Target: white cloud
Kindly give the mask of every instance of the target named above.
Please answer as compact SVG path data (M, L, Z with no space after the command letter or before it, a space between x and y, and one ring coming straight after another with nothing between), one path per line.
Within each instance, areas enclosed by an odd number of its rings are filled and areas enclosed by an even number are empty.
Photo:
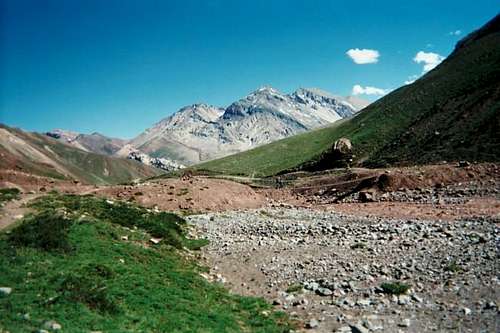
M403 83L406 85L410 84L414 82L418 79L419 76L417 75L413 75L409 76L407 80Z
M387 89L383 89L369 86L363 87L361 85L357 84L353 86L352 91L352 95L379 95L381 96L386 94L390 91Z
M457 30L449 32L449 35L456 36L460 35L462 32L461 30Z
M417 63L423 63L423 73L425 73L431 70L436 67L439 63L443 61L444 57L436 53L430 52L419 51L416 55L413 60Z
M377 63L379 58L380 54L377 50L365 49L361 49L357 48L355 49L350 49L345 53L357 64L364 64Z

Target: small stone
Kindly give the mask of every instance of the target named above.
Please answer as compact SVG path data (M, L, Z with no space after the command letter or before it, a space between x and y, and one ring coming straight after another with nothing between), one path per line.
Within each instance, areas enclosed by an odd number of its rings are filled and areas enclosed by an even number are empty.
M412 294L411 297L413 300L419 303L423 302L423 299L417 295L416 294Z
M304 288L308 290L315 291L319 288L319 284L316 282L309 282L304 284Z
M463 307L462 309L465 315L470 315L472 313L471 309L467 308L468 307Z
M410 301L410 297L407 295L399 295L398 298L398 304L401 305L405 305L409 303Z
M497 304L495 302L491 301L487 303L486 304L485 309L490 310L488 309L493 309L497 308Z
M315 328L319 326L319 324L318 320L314 319L310 319L306 324L306 328L310 329Z
M45 322L44 325L45 328L51 330L61 330L62 328L62 326L60 324L53 320L52 320Z
M12 293L12 288L8 287L0 287L0 296L7 296Z
M352 331L351 327L347 326L343 326L339 328L334 332L339 333L351 333Z
M316 293L321 296L329 296L333 294L332 290L322 287L320 287L316 289Z
M153 244L157 244L161 242L162 239L160 238L151 238L150 240Z
M368 329L364 327L361 323L356 323L358 324L352 325L350 326L351 330L352 333L368 333L369 331Z
M411 320L408 318L404 319L399 323L400 328L401 327L409 327L411 323Z
M365 307L365 306L369 306L371 304L371 300L369 299L361 299L356 302L357 305Z

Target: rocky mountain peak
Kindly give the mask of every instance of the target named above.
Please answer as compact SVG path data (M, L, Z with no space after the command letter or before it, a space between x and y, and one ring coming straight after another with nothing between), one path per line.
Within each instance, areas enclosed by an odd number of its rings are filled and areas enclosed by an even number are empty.
M164 119L130 142L131 146L155 156L164 157L186 164L190 164L205 160L223 156L241 151L311 129L326 125L342 118L352 116L357 110L354 106L346 102L342 98L314 88L307 89L303 88L298 90L291 94L285 94L274 88L265 86L254 91L230 105L225 109L202 103L194 104L182 108L174 114Z

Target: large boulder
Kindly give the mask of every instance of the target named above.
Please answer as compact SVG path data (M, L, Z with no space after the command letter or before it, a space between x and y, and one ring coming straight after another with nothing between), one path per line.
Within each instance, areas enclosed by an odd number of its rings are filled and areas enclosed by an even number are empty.
M342 155L352 155L352 145L351 141L347 138L341 138L337 140L336 140L333 146L333 153L339 154Z
M337 140L336 140L334 144L331 149L329 156L330 162L333 167L349 167L352 161L353 155L353 147L351 141L347 138L343 137Z

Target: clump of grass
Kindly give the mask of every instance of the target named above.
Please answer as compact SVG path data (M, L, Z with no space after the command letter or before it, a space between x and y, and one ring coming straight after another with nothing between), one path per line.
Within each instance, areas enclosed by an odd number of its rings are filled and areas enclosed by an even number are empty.
M350 246L351 249L363 249L367 247L366 243L362 242L357 242Z
M445 270L449 272L454 272L454 273L458 272L462 270L461 266L455 261L451 261L445 268Z
M273 216L272 214L265 210L260 210L260 212L259 212L262 216L270 218L274 217Z
M0 191L0 205L1 205L6 202L13 200L18 200L19 198L20 193L21 193L19 189L15 188L1 188Z
M382 283L381 285L381 289L382 289L384 293L392 295L400 295L405 293L410 289L410 285L404 283L398 282L388 282L386 283Z
M302 289L303 289L301 284L296 283L291 285L286 289L287 294L288 293L298 293L302 291Z
M113 278L114 272L108 266L97 264L89 264L77 270L69 272L61 279L58 290L61 294L61 297L65 298L70 302L79 302L84 304L90 308L105 313L115 314L120 311L115 299L108 293L107 281Z
M46 211L30 217L23 221L21 225L14 229L11 233L9 239L12 244L41 249L46 251L67 252L73 250L68 238L68 234L73 221L64 217L61 215L52 211Z

